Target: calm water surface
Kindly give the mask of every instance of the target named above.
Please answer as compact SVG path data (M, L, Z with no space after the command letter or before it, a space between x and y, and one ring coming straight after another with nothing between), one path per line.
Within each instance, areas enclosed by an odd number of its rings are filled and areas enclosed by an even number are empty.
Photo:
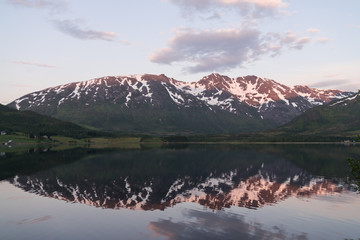
M360 146L322 145L177 145L164 148L115 149L107 150L77 149L61 151L47 150L37 150L24 153L1 153L0 161L0 239L206 239L360 239L360 195L355 193L348 178L349 172L346 159L350 157L360 159Z

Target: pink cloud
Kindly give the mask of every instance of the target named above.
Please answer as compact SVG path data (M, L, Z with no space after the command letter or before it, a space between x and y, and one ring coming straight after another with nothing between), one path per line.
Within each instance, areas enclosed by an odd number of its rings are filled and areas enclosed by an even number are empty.
M34 62L18 61L13 61L13 63L19 64L30 65L39 67L52 68L56 68L56 66L46 64Z
M195 73L210 71L219 71L228 70L237 67L242 67L247 63L255 61L267 54L273 57L280 54L283 50L290 49L302 49L305 45L311 41L311 37L301 37L291 31L284 34L272 33L261 34L257 29L239 29L229 28L231 29L203 30L198 31L189 29L182 29L176 32L175 36L168 42L168 46L164 48L156 50L149 58L152 62L163 64L170 64L180 62L191 63L191 66L184 69L186 72Z

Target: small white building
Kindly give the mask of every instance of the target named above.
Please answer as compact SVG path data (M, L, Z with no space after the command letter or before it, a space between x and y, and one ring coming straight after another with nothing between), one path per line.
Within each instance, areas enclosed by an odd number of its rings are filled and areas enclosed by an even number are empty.
M6 131L1 131L1 135L6 135L7 134Z

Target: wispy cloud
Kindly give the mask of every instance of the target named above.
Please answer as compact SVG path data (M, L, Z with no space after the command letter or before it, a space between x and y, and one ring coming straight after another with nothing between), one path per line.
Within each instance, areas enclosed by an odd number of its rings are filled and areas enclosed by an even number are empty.
M20 61L13 61L13 63L19 64L30 65L39 67L52 68L56 68L56 66L46 64L34 62Z
M67 5L65 1L63 0L7 0L8 3L19 6L32 8L45 9L49 10L53 13L66 11L65 10L67 9Z
M294 44L293 48L299 49L299 50L303 48L305 45L306 44L311 42L311 38L306 36L304 37L300 37L302 38L296 39L296 42L295 40Z
M269 54L272 56L280 55L283 50L290 49L301 49L312 40L308 37L299 37L296 33L288 32L282 35L274 33L262 34L257 29L245 29L241 30L237 29L204 30L200 31L185 29L181 29L176 32L174 37L170 40L166 48L156 50L149 58L153 62L163 64L171 64L177 62L182 62L189 63L193 66L183 69L189 73L194 73L210 71L222 71L237 67L243 67L245 63L254 61L259 59L264 55Z
M314 28L308 28L306 31L310 33L317 33L321 30Z
M324 37L320 37L322 38L318 38L317 41L317 42L322 43L326 43L332 40L332 39Z
M332 78L341 76L342 75L338 73L335 73L331 74L327 74L323 76L326 78Z
M340 79L336 79L321 81L319 81L309 85L311 87L323 89L336 89L348 91L352 91L354 92L360 90L360 83L357 82L357 80L353 80L345 78L342 79L338 78Z
M117 37L117 35L113 32L103 31L99 31L88 29L81 29L79 25L76 21L66 20L52 20L53 23L57 29L66 34L75 38L76 38L84 40L96 40L115 41Z
M230 7L238 6L239 7L249 7L249 5L252 5L259 8L270 9L275 9L287 7L288 4L280 0L226 0L201 0L197 1L189 0L169 0L174 4L179 5L185 7L189 7L194 8L199 10L206 9L213 7L223 6Z
M287 45L289 48L301 50L305 45L311 41L311 38L307 36L303 37L299 37L298 34L295 33L291 31L287 31L283 36L279 35L278 36L279 40L280 38L280 43L283 45Z
M46 221L51 219L51 216L46 216L42 217L34 219L23 219L17 222L16 225L30 224L34 224L40 222Z
M353 28L360 30L360 25L352 24L351 23L350 27Z
M333 86L337 86L347 84L351 81L347 79L336 79L334 80L328 80L316 82L311 84L310 87L321 88L328 88Z
M244 17L255 18L260 18L269 16L273 16L280 12L280 11L289 5L281 0L220 0L200 0L196 1L192 0L168 0L172 3L182 8L183 13L185 16L190 15L199 14L199 12L207 12L207 13L216 11L221 8L224 8L234 10ZM213 13L209 14L213 16Z
M24 84L10 84L9 86L13 87L22 88L27 88L32 87L32 85Z
M114 32L106 31L102 31L87 29L82 28L78 21L71 20L65 19L67 20L53 20L51 21L55 28L63 33L78 39L87 40L94 40L117 41L122 43L129 46L130 42L125 40L118 40L117 36ZM22 7L35 8L39 9L48 10L51 17L55 13L63 13L67 8L67 4L65 0L7 0L7 2L13 5L21 6Z

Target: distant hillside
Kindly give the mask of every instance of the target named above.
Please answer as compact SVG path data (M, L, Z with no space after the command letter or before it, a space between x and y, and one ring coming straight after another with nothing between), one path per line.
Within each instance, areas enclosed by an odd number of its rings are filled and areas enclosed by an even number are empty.
M93 131L75 124L63 121L47 116L42 115L31 111L20 111L12 109L0 104L0 131L5 131L8 133L16 132L20 132L28 134L38 135L47 135L49 136L58 135L77 138L88 137L92 136L99 135L99 132Z
M355 94L355 95L331 102L325 105L316 107L308 110L303 114L297 117L287 124L277 129L278 133L280 133L295 136L330 136L351 137L355 137L360 134L360 93Z

